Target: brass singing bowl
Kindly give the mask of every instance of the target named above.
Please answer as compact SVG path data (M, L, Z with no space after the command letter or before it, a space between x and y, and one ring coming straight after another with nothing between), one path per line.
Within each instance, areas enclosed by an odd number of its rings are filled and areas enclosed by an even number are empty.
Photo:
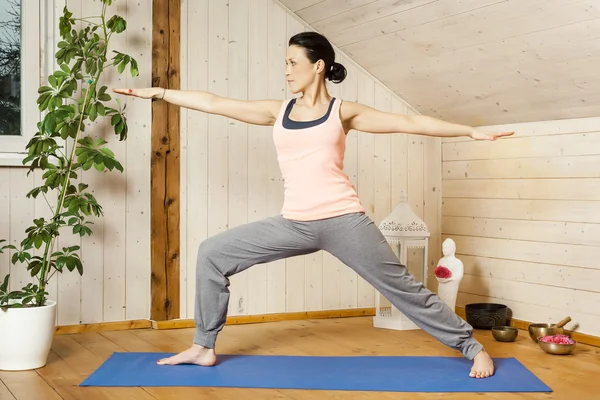
M528 329L529 335L533 341L537 343L539 338L545 336L549 336L559 334L564 334L564 328L559 328L554 324L546 323L548 324L543 324L531 324Z
M538 343L541 349L550 354L557 355L566 355L572 353L576 344L575 340L573 344L566 344L550 343L539 340L543 337L539 336Z
M539 337L554 335L559 334L564 334L564 330L563 326L572 320L570 317L567 317L561 321L557 324L547 323L540 323L530 324L528 328L529 335L532 340L537 343Z
M518 329L514 327L508 326L496 326L492 328L492 335L497 341L504 342L511 342L515 341L518 335Z

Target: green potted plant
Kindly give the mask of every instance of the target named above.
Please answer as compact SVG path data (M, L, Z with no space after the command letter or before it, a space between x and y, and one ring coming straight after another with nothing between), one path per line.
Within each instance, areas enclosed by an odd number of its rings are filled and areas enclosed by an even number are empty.
M83 266L78 254L79 246L56 248L56 239L64 230L78 236L92 235L90 216L103 216L102 207L88 190L88 185L80 181L79 172L94 168L99 172L117 170L123 172L123 168L103 139L94 139L86 133L86 124L103 119L107 120L120 141L126 140L128 131L125 109L116 99L116 106L111 106L112 98L107 92L107 87L100 84L104 72L114 67L121 75L127 68L133 77L138 76L137 61L129 55L109 48L111 37L126 30L126 21L118 14L107 19L107 9L114 0L100 0L101 11L94 16L77 18L65 7L59 22L61 40L54 56L59 68L48 77L47 84L39 87L37 103L44 116L37 126L37 132L27 144L28 157L22 163L29 166L29 173L35 169L43 170L44 183L27 194L28 198L45 197L52 214L50 218L36 218L19 245L7 244L0 247L0 252L12 249L12 269L27 267L33 281L21 289L9 288L10 274L0 279L0 370L26 370L45 366L55 330L56 302L49 299L46 289L50 279L55 273L72 272L83 274ZM56 203L53 207L47 197L54 192ZM81 21L81 28L75 28L76 21Z

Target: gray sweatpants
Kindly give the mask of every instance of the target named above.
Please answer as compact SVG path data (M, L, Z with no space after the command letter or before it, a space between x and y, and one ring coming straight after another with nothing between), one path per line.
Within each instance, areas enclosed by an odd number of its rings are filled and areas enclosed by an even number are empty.
M435 294L414 278L400 262L378 228L365 213L354 213L326 219L311 221L296 221L277 216L239 226L211 237L202 242L199 248L197 263L195 315L196 332L193 343L214 349L217 335L225 325L229 299L229 277L259 263L265 263L293 256L312 253L321 250L327 251L354 270L416 324L444 344L461 352L467 359L472 360L483 347L473 336L472 327L459 317Z

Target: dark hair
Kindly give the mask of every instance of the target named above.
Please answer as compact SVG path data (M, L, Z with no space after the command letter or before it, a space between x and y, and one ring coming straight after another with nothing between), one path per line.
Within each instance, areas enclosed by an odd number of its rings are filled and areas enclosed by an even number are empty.
M342 64L335 62L335 53L333 48L329 41L322 35L315 32L301 32L291 37L289 41L289 45L295 45L304 48L306 54L308 58L312 63L316 63L320 59L324 61L325 65L325 78L335 83L341 83L345 78L347 73L345 68Z

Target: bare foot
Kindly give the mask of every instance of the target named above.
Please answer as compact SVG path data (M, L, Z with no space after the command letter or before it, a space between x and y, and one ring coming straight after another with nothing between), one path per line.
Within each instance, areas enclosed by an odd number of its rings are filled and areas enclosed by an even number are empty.
M473 378L486 378L492 376L494 373L494 366L493 361L485 350L481 350L474 358L473 366L470 372L469 376Z
M163 359L157 361L157 364L162 365L194 364L201 366L213 366L216 362L215 350L206 348L193 343L192 347L171 357Z

